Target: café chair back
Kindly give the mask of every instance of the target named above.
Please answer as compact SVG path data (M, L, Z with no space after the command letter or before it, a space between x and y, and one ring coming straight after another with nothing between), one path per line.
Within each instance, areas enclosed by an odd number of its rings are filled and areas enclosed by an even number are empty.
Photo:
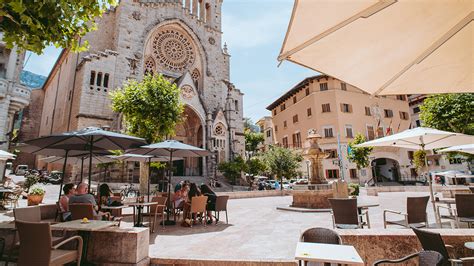
M456 221L459 228L461 222L467 223L468 227L471 228L473 223L474 223L474 194L456 194L455 196L456 208Z
M358 214L357 199L355 198L339 199L341 198L330 198L329 201L332 209L331 213L333 221L333 228L346 229L352 229L363 228L364 223L361 220L363 216L366 216L366 223L370 229L370 224L367 211L364 213Z
M193 222L197 220L198 214L203 214L201 215L205 217L205 226L207 223L207 217L206 212L207 212L206 208L207 202L207 196L196 196L191 198L191 204L189 213Z
M227 201L228 203L229 196L225 195L221 196L218 196L216 197L215 210L214 209L216 220L216 225L219 220L221 211L224 211L226 216L226 224L228 224Z
M407 197L407 211L408 212L404 213L397 211L385 209L383 213L384 223L384 228L387 228L388 224L403 226L407 228L414 227L428 227L428 222L426 209L430 196L425 196L423 197ZM395 214L403 217L405 219L397 220L387 220L387 213Z
M322 243L325 244L342 244L342 240L339 234L333 230L327 228L323 228L318 227L314 228L310 228L304 231L301 236L300 238L300 242Z
M54 246L51 245L52 237L49 223L41 223L17 221L15 223L18 230L19 236L21 242L19 250L19 256L17 264L19 266L36 265L62 265L76 261L78 266L80 265L82 250L82 238L78 236L74 236L69 238ZM77 246L75 250L62 250L57 248L72 241L77 241Z
M407 256L400 259L391 260L389 259L384 259L374 262L373 266L383 265L388 264L399 264L407 261L412 259L416 257L418 258L418 264L416 265L423 266L442 266L443 264L443 256L439 253L435 251L424 250L417 253L411 254Z
M37 222L41 222L41 213L40 206L27 206L29 207L25 207L17 208L13 209L15 221Z
M156 202L159 204L155 205L151 205L149 208L149 212L145 214L149 217L149 220L151 224L151 230L152 234L155 231L157 216L160 215L162 219L165 217L165 208L167 200L167 197L160 196L156 196L152 198L152 202ZM164 229L165 225L166 224L162 223Z
M85 218L92 220L94 219L94 211L93 206L92 204L84 203L75 203L69 205L69 209L71 213L72 220L77 220Z

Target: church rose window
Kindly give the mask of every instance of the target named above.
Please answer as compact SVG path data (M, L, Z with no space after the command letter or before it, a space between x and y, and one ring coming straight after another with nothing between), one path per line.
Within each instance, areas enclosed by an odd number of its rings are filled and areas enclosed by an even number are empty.
M176 72L182 72L194 64L195 60L195 53L194 48L189 39L185 35L178 31L173 29L166 29L157 33L152 40L152 52L159 65L169 70Z
M188 85L184 85L181 89L181 93L183 97L184 98L188 99L192 98L195 94L195 93L192 87Z
M220 124L218 124L215 128L214 133L216 134L214 135L220 136L224 136L225 134L223 126Z
M145 62L145 69L144 73L147 74L153 74L155 70L155 60L154 62L153 58L148 58Z
M198 69L194 69L192 72L191 76L194 82L196 83L198 82L200 77L200 73Z

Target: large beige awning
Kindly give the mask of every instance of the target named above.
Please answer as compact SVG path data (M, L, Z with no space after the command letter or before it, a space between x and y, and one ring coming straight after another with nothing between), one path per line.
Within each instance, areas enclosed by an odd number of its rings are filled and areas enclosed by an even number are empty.
M278 60L288 60L342 80L371 94L414 94L460 92L474 92L474 1L470 0L296 0L288 29Z

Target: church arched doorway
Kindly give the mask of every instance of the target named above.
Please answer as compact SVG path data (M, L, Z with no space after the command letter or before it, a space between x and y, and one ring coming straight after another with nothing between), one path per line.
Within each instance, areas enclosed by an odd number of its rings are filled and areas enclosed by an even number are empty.
M198 147L203 148L203 128L202 121L198 114L189 106L185 104L184 113L183 111L184 121L176 127L176 135L174 139L186 144L192 145ZM174 176L199 176L203 174L203 165L202 158L184 158L184 160L174 162Z
M372 166L372 172L374 179L377 182L396 182L400 181L400 169L399 164L396 160L388 158L378 158L373 160L371 164Z

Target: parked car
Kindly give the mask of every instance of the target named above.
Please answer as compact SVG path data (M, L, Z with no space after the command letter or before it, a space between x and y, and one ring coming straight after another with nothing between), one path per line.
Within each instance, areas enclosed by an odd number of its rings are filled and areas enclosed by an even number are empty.
M28 165L18 165L15 170L15 174L18 175L24 175L28 170Z
M52 171L48 178L47 177L47 182L51 183L52 184L60 184L62 179L62 172L58 171Z
M267 187L270 189L275 189L275 185L276 181L274 180L269 180L265 181L267 182Z
M290 183L287 181L283 181L283 189L287 190L290 189Z

